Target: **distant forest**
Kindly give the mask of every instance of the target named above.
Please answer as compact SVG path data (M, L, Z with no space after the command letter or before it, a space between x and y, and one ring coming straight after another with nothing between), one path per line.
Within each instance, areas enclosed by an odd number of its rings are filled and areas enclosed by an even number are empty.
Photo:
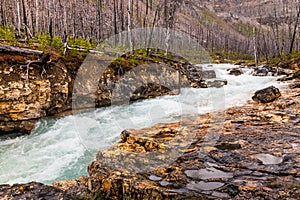
M291 0L283 1L279 0L269 1L262 1L254 0L250 1L232 0L197 1L189 0L67 0L1 0L0 5L0 22L3 27L7 27L14 33L17 38L24 39L33 38L41 34L48 34L51 38L57 36L63 40L66 36L72 36L76 38L82 38L99 43L104 39L119 32L144 27L163 27L180 31L188 34L211 52L238 52L267 59L300 50L299 27L300 13L299 1Z

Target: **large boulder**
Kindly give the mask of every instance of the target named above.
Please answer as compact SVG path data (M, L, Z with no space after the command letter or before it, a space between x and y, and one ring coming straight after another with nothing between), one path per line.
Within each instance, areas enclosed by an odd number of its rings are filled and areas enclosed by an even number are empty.
M285 75L287 76L278 79L278 81L287 81L295 79L300 79L300 70L299 70L295 72L286 73Z
M230 75L233 75L238 76L243 74L243 71L241 69L237 68L233 68L228 70Z
M277 76L286 75L290 75L291 71L291 70L279 68L280 67L274 67L266 65L261 66L255 67L252 73L253 76Z
M213 87L215 88L219 88L223 87L223 86L228 84L227 80L215 80L211 81L207 81L206 83L208 88L212 88Z
M254 76L261 76L274 75L276 71L275 72L273 68L266 65L263 66L259 66L254 68L254 70L252 74Z
M281 94L278 88L274 87L275 86L271 86L269 87L255 92L254 96L252 98L254 101L263 103L267 103L272 102L279 98L281 95Z
M299 70L293 74L293 78L300 78L300 70Z
M204 70L202 73L202 78L206 80L207 79L212 79L217 78L215 70Z

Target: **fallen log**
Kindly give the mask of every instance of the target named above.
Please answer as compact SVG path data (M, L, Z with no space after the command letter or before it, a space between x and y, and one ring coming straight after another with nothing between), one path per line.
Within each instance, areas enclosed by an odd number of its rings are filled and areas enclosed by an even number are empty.
M161 59L165 61L168 61L178 63L182 65L185 65L186 64L186 60L185 62L178 60L176 60L169 58L158 55L159 54L150 53L151 57L155 57Z
M11 46L7 45L0 44L0 51L17 52L15 53L30 54L39 55L39 56L43 54L43 51L36 50L24 48L16 47Z
M73 50L81 52L88 52L94 54L103 54L103 52L92 49L85 48L81 47L71 47L68 45L64 45L64 56L67 50Z

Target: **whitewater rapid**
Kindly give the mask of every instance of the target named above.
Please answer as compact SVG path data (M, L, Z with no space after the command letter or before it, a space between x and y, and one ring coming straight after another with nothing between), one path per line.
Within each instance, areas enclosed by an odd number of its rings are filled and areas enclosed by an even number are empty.
M243 69L245 73L239 76L235 76L229 75L227 69L237 67L229 64L213 64L211 65L205 65L204 69L210 69L215 70L218 78L227 80L228 84L222 88L182 89L181 94L176 96L166 96L140 101L127 105L106 107L97 109L91 112L68 116L55 119L45 118L40 120L33 131L30 135L10 138L6 136L0 137L0 184L8 184L21 183L35 181L46 183L75 178L79 176L87 174L87 166L95 157L98 150L106 148L119 141L119 136L122 130L132 128L138 129L148 127L158 123L178 121L187 116L204 113L216 110L221 110L229 107L243 105L249 100L255 91L272 85L281 88L286 86L275 81L279 77L257 77L251 76L251 69Z

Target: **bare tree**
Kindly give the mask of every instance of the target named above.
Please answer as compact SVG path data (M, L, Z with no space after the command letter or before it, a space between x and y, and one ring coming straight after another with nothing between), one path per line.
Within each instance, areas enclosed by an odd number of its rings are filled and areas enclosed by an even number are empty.
M257 28L253 27L253 42L254 52L255 64L257 67L258 63L257 48L256 43L256 29Z
M170 2L165 1L166 5L165 3L166 9L165 7L166 17L166 22L165 20L166 28L166 47L165 54L168 55L169 48L170 32L174 27L174 18L176 10L179 5L177 1L175 0L170 0Z
M39 22L40 24L39 17L39 1L37 0L35 0L35 33L37 34L39 31Z
M16 10L17 8L16 12L17 18L17 34L20 38L21 34L21 18L20 9L20 5L19 0L15 0Z
M125 14L124 9L123 0L120 0L120 12L121 26L121 30L124 31L125 29Z
M132 0L128 0L127 11L127 16L128 22L127 26L128 36L129 41L130 49L133 53L134 50L133 41L132 42L133 37L132 39L131 26L132 25L131 22L132 24L131 19L131 8Z
M291 42L289 52L291 54L293 50L294 45L296 37L297 31L299 25L300 9L300 5L298 1L297 11L296 20L295 19L294 29Z
M113 8L114 8L113 12L114 12L113 16L114 30L114 32L115 36L118 32L117 27L117 4L116 0L113 0Z

